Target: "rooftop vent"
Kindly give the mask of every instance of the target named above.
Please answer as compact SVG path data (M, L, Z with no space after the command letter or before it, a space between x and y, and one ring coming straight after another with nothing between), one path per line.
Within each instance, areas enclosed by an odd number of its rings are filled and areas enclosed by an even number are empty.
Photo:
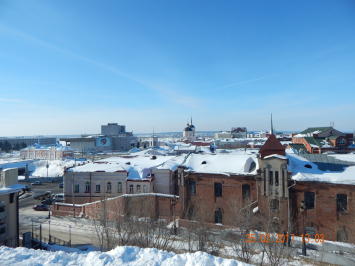
M153 160L157 159L157 158L154 154L151 158L151 160Z
M307 163L304 167L311 169L312 169L312 166L308 164Z
M127 166L128 165L132 164L130 162L126 162Z
M207 164L207 162L205 161L203 161L202 164Z

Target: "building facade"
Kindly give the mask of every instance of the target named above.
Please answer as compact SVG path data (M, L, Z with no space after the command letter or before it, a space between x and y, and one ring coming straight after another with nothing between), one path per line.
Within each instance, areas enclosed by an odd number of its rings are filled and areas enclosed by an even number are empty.
M5 245L11 247L19 247L19 218L18 214L19 202L18 197L24 186L18 184L18 173L17 169L11 169L1 170L0 168L0 246Z
M287 147L291 148L300 149L297 145L304 145L304 149L309 153L315 154L328 153L335 153L342 154L351 152L355 152L355 145L351 142L353 142L353 134L343 133L337 130L332 127L318 127L316 128L309 128L303 131L298 134L293 134L292 139L292 143ZM294 147L293 144L297 144Z

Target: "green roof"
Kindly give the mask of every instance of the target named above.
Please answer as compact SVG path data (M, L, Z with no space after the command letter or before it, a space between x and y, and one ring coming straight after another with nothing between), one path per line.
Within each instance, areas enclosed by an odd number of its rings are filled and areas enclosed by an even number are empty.
M325 140L327 138L316 138L308 137L304 137L305 140L310 144L311 144L315 145L321 148L323 147L323 144L321 142ZM329 140L328 142L332 148L333 146L334 148L333 142L332 144Z
M302 150L306 151L307 150L304 145L305 144L289 144L290 148L297 150L298 153L300 151L298 150Z
M311 133L316 131L320 131L320 133L322 133L332 128L333 127L316 127L312 128L309 128L305 130L302 132L300 132L300 134L304 134Z

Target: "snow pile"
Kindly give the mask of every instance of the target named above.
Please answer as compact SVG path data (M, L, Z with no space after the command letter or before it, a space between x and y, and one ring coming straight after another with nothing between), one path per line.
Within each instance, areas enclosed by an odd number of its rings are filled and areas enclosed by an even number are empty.
M46 177L47 175L47 167L46 169L47 161L49 166L48 171L48 176L51 177L63 176L64 174L64 167L70 167L74 165L76 161L72 160L67 160L63 161L59 160L54 160L48 161L44 160L40 160L34 162L29 165L29 171L33 170L34 171L30 174L33 176L40 177Z
M103 265L107 266L116 265L129 265L133 266L140 265L170 265L178 266L189 265L204 266L209 265L234 266L251 265L233 260L216 257L203 252L177 254L150 248L144 249L136 247L118 247L113 250L104 253L98 252L83 252L79 251L74 253L66 253L62 251L56 252L45 251L22 248L18 248L14 249L2 246L0 249L0 261L2 265L34 265L38 266L43 265L96 265Z

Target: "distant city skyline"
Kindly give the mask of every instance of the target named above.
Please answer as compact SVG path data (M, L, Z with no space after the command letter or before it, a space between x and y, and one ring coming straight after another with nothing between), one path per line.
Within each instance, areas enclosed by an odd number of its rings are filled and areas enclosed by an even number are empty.
M354 132L355 94L355 1L330 1L326 0L304 1L175 1L113 1L101 2L89 0L68 1L18 1L2 0L0 4L0 136L98 134L101 126L110 122L126 125L126 131L139 132L167 132L181 132L192 116L197 131L211 131L228 130L232 127L245 127L249 129L269 130L271 112L276 130L301 131L309 127L322 127L334 122L334 127L341 131Z

